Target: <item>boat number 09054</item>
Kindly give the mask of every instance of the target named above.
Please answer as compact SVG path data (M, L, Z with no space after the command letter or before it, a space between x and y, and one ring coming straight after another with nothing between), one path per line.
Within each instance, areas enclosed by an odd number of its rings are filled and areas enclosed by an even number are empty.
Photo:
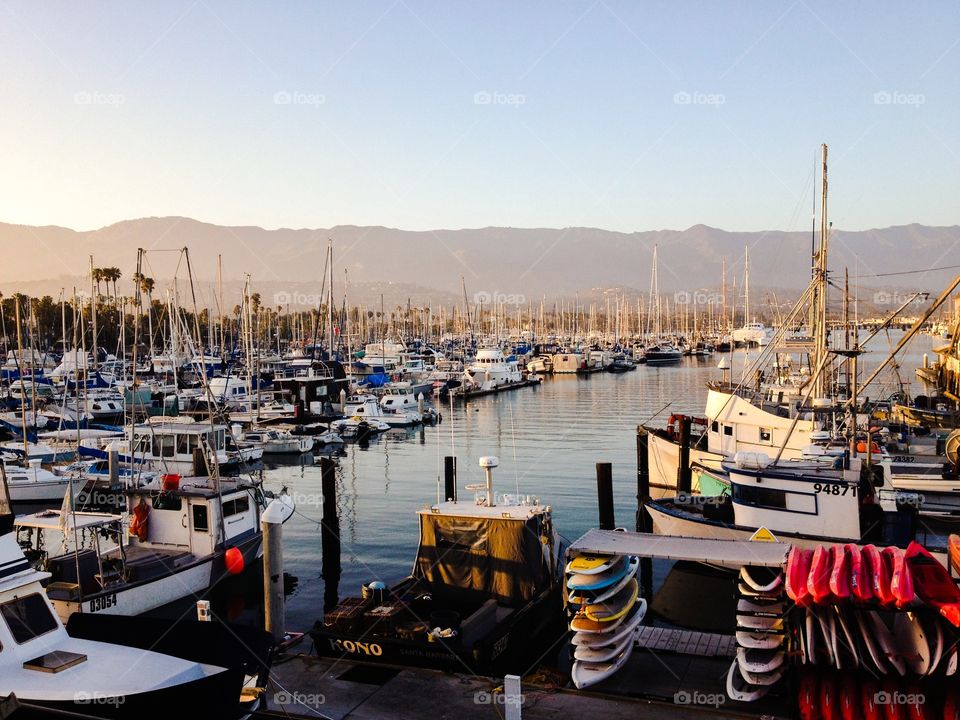
M857 487L854 485L843 485L828 483L814 483L813 488L816 493L820 493L837 496L845 496L849 493L855 498L857 494Z
M90 600L89 607L90 612L95 612L113 607L116 605L117 597L115 593L113 594L105 595L96 597Z

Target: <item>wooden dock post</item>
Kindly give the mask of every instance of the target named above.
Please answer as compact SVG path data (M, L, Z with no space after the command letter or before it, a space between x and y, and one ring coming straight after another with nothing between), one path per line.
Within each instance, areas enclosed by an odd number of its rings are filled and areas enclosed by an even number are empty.
M119 452L117 443L115 442L110 444L108 455L108 467L109 487L113 490L119 488Z
M690 446L691 424L689 416L685 415L681 417L679 425L680 443L677 484L677 495L685 494L690 495L692 487L692 475L690 465Z
M445 456L444 461L444 499L448 501L457 501L456 473L456 457L452 456Z
M263 534L263 561L265 629L272 634L276 642L282 641L285 636L284 580L282 538L283 513L275 500L261 516L261 527Z
M339 519L337 513L336 478L336 464L330 457L322 457L321 462L322 514L321 528L322 560L321 574L325 582L325 596L324 601L325 611L334 608L338 602L338 589L341 572L341 552Z
M650 499L649 466L649 432L642 426L638 424L637 431L637 494L636 533L652 533L652 520L645 507L645 503ZM652 602L653 586L652 559L648 557L641 557L639 570L640 578L640 592L648 604Z
M596 471L599 513L599 528L605 530L613 530L615 526L615 520L612 481L612 463L602 462L604 463L596 463Z
M505 720L521 720L521 715L523 696L521 690L521 678L516 675L506 675L504 679Z

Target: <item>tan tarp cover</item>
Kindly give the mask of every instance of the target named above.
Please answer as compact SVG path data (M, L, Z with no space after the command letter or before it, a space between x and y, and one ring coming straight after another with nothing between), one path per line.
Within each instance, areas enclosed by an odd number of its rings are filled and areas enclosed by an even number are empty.
M523 520L459 517L421 514L421 538L415 571L418 577L423 577L437 595L482 601L492 597L505 606L520 606L531 600L549 585L549 572L543 557L539 517Z

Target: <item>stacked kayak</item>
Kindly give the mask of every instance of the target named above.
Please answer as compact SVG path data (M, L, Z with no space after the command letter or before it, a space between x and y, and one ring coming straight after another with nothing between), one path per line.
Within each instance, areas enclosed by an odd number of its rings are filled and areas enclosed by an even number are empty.
M639 585L637 579L638 557L607 555L581 555L571 559L566 567L566 592L567 606L570 613L571 644L574 661L571 674L574 685L580 689L596 684L616 673L629 659L646 611L646 601L639 597Z
M731 699L743 702L753 702L764 696L783 678L786 667L787 648L785 628L787 605L784 595L784 579L780 568L771 568L746 566L741 569L738 579L737 624L736 636L737 654L727 673L727 694Z
M798 685L798 705L802 719L829 718L960 718L957 713L958 627L960 623L960 591L946 568L921 545L913 541L907 548L848 545L821 546L806 550L794 546L789 553L784 574L787 598L794 603L787 622L793 657L801 667Z

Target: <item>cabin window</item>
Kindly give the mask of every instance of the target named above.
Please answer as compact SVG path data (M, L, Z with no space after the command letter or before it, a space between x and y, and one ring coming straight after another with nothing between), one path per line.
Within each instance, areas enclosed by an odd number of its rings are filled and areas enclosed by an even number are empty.
M193 527L196 532L208 532L209 528L207 508L206 504L200 505L192 505L192 511Z
M711 430L714 432L719 432L719 425L718 421L713 421L711 425Z
M176 449L175 436L169 435L156 435L153 439L153 455L157 457L173 457Z
M57 621L43 597L38 592L24 597L14 599L0 606L0 611L14 639L18 644L22 644L57 628Z
M730 426L724 426L723 429L724 435L728 436L732 436L733 434L733 427L732 425Z
M228 517L246 512L249 508L249 496L244 495L235 499L227 501L223 503L223 513L224 517Z
M786 491L764 487L734 484L732 494L734 502L750 506L780 510L787 510Z
M156 510L171 510L178 511L182 509L182 496L172 493L162 493L152 497L152 507Z
M764 442L769 443L771 440L771 430L766 428L761 427L759 430L759 434L760 442Z

